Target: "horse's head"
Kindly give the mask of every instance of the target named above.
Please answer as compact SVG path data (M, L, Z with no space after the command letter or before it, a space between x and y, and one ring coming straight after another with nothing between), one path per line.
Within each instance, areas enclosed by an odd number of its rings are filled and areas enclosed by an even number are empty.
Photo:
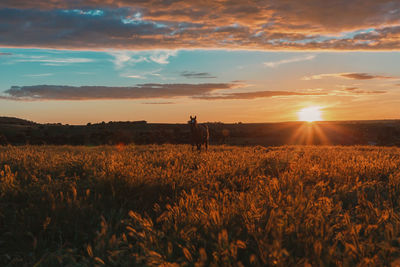
M193 116L190 116L190 120L187 122L192 126L193 126L197 124L197 119L196 121L197 116L191 117Z

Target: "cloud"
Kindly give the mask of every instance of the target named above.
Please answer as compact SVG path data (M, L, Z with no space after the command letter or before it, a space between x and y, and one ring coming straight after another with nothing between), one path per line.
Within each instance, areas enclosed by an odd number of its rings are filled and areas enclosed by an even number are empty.
M394 77L387 76L381 75L377 75L365 73L331 73L329 74L321 74L303 77L302 80L312 80L321 79L329 77L342 78L352 79L361 80L382 79L397 79Z
M383 94L387 93L387 91L381 90L369 90L371 91L360 89L357 87L348 87L341 90L347 93L358 95L361 94Z
M135 54L129 51L111 51L108 53L114 57L114 59L112 60L116 68L119 69L123 67L128 63L140 63L138 62L149 61L144 57L140 57L133 59L133 55Z
M211 100L219 100L252 99L285 96L321 96L329 94L325 92L315 92L275 91L236 92L232 93L221 93L220 90L224 91L249 86L244 83L233 83L211 83L189 84L161 84L157 83L137 84L136 86L128 87L89 86L71 86L49 85L21 86L13 86L0 95L0 99L19 101L72 100L96 100L119 99L152 99L156 98L161 99L167 99L179 97L189 97L194 99ZM167 102L145 102L141 104L175 104L169 101Z
M87 86L71 86L49 85L21 86L13 86L4 92L2 99L30 101L37 100L85 100L108 99L139 99L162 98L185 97L191 97L206 94L218 90L226 90L245 86L244 84L230 83L212 83L190 84L164 84L148 83L146 84L140 84L130 87Z
M80 72L75 72L76 74L83 75L95 75L95 73L93 72L82 72L78 71Z
M0 56L8 56L12 55L12 53L4 52L0 52Z
M175 104L175 102L146 102L141 104L152 105L164 105Z
M168 51L155 51L150 55L150 59L154 62L158 63L159 64L168 64L169 62L169 57L178 55L176 50L170 50Z
M50 73L44 73L40 74L27 74L23 76L32 77L44 77L51 76L54 74Z
M341 76L346 78L353 79L361 80L378 79L392 79L393 77L384 76L380 75L373 75L365 73L343 73L345 74L341 74Z
M137 79L144 79L144 77L140 75L127 75L122 77Z
M218 95L209 95L195 96L193 97L197 99L212 100L223 100L244 99L250 99L265 98L283 96L315 96L326 95L326 93L309 93L301 92L281 91L258 91L254 92L247 92L233 93Z
M304 55L306 56L292 57L294 58L285 59L277 61L269 62L265 62L263 63L265 66L273 68L283 64L293 63L295 62L308 61L313 59L317 56L313 55Z
M121 74L119 75L122 77L136 79L146 79L150 76L151 76L150 78L158 77L162 79L164 79L160 73L159 72L163 70L160 68L158 69L156 69L148 71L135 71L133 74L129 69Z
M188 71L184 71L180 73L181 76L187 78L192 78L209 79L216 78L218 77L214 76L207 72L198 72Z
M381 90L374 90L370 91L364 90L356 90L358 91L354 91L354 93L361 94L383 94L387 93L387 91Z
M2 0L0 4L0 46L13 47L36 47L45 48L103 50L157 49L208 48L310 50L395 50L400 48L400 2L396 0L332 0L328 1L312 0L303 1L281 0L260 1L256 0L240 1L221 0L213 1L176 0L172 1L156 0L141 1L121 0L104 1L96 0L65 1L59 0L39 0L35 1L21 0ZM168 64L168 58L164 55L156 55L149 58L160 64Z
M41 65L57 66L70 64L85 63L93 62L94 60L93 59L85 58L46 58L43 56L30 56L20 59L16 59L15 62L37 62L43 64Z
M342 94L339 92L346 92L346 94L358 95L362 95L381 94L387 93L387 91L377 90L370 91L366 90L362 90L358 88L354 87L349 87L351 88L346 88L338 92L334 92L324 91L320 89L316 90L315 89L309 90L303 90L302 92L294 91L265 91L243 92L228 93L218 94L210 94L198 95L191 97L196 99L211 100L248 100L262 98L278 97L295 96L322 96L335 95Z
M143 51L139 51L117 50L111 50L107 52L114 57L113 62L116 68L119 69L123 68L123 67L135 65L135 64L144 62L151 63L151 62L163 65L169 63L169 58L177 55L177 50L165 50Z
M213 18L216 23L226 22L230 24L236 22L249 25L271 21L285 23L289 26L300 28L305 24L313 25L313 30L323 29L333 31L339 29L351 29L359 27L393 23L398 20L400 3L395 0L355 0L351 1L343 0L333 0L323 3L319 0L298 1L284 0L272 0L265 2L260 2L256 0L242 1L212 1L176 0L167 3L163 0L134 1L128 0L115 0L111 1L95 0L86 0L72 1L54 0L50 1L44 0L31 1L25 0L3 0L0 4L0 8L33 9L49 10L56 9L70 10L70 14L88 17L96 17L105 15L100 10L112 8L119 8L126 7L138 9L127 15L127 21L131 20L135 22L145 19L180 21L187 21L188 25L194 22L205 22Z

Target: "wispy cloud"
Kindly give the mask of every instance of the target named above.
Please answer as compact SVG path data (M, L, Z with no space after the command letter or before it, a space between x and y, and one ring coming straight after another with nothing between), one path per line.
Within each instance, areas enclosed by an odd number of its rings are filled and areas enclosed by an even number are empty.
M112 61L117 69L119 69L123 67L128 64L134 64L142 62L150 62L148 61L150 60L143 56L139 56L135 57L137 54L136 52L123 50L113 50L111 51L107 52L115 58Z
M9 56L14 55L12 53L4 52L0 52L0 56Z
M318 93L307 92L303 92L283 91L257 91L253 92L246 92L232 93L216 95L208 95L196 96L193 98L208 100L223 100L244 99L248 99L267 98L271 97L288 96L318 96L325 95L328 93L316 92Z
M175 104L175 102L145 102L141 104L152 105L164 105Z
M51 76L54 74L52 73L44 73L40 74L27 74L23 76L32 77L44 77Z
M381 75L377 75L365 73L330 73L326 74L321 74L303 77L302 80L314 80L326 78L331 77L339 78L343 78L359 80L363 80L380 79L396 79L396 77L393 77Z
M93 75L96 73L92 72L75 72L76 74L83 75Z
M211 79L216 78L218 77L214 76L207 72L198 72L188 71L184 71L180 73L181 76L186 78L190 78L207 79Z
M137 79L144 79L144 77L140 75L127 75L122 77Z
M309 76L305 76L302 78L301 79L305 81L315 80L319 80L324 78L333 77L340 77L341 74L339 73L325 73L321 74L317 74Z
M347 87L340 91L350 94L357 95L361 95L380 94L384 94L388 92L385 90L367 90L361 89L357 87Z
M348 87L343 89L345 90L343 91L355 91L360 88L356 87Z
M359 94L384 94L388 92L384 90L355 90L357 91L353 91L352 93Z
M307 55L303 56L295 57L292 58L280 60L279 61L265 62L263 64L268 67L274 68L283 64L294 63L296 62L307 61L314 59L317 56L315 55Z
M341 74L341 76L350 79L364 80L377 79L393 79L393 77L386 76L380 75L375 75L364 73L343 73L345 74Z
M329 77L341 77L341 74L339 73L333 73L331 74L319 74L315 75L307 76L302 77L302 80L317 80Z
M163 79L162 75L158 72L162 71L161 67L160 69L157 69L149 71L137 71L134 73L128 71L121 74L120 75L120 76L125 78L140 79L146 79L150 76L154 78L154 77L158 77L162 79Z
M150 58L153 62L155 62L159 64L168 64L169 62L169 58L177 55L177 51L175 50L166 50L164 51L155 51L151 53Z
M37 62L42 64L43 65L54 66L58 66L70 64L85 63L92 62L95 60L88 58L47 58L43 56L31 56L24 58L16 59L15 62Z
M155 63L163 65L169 63L169 58L177 55L177 50L165 50L143 51L139 51L117 50L111 50L107 52L114 57L112 61L117 69L120 69L126 66L131 66L136 64L145 62L150 63Z

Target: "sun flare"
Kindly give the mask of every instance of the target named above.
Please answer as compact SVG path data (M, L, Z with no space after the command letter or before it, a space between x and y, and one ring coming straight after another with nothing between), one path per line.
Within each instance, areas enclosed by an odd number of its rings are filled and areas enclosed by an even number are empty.
M301 109L298 113L299 122L300 121L305 121L309 122L320 121L322 120L322 116L321 107L317 106L311 106Z

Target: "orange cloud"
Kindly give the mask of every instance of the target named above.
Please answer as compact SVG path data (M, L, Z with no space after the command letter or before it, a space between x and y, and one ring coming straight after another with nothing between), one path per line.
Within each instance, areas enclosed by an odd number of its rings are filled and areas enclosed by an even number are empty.
M296 50L300 49L349 50L391 50L400 48L400 27L398 19L400 15L400 2L396 0L332 0L328 1L312 0L302 1L282 0L260 1L255 0L241 1L223 0L219 1L175 0L171 1L157 0L140 1L122 0L80 0L76 1L46 0L31 1L25 0L6 0L0 2L0 21L1 29L0 46L15 47L37 47L75 49L163 49L196 48L263 49L285 49Z
M364 90L360 89L356 87L348 87L350 88L345 88L341 91L343 91L347 93L359 95L360 94L383 94L387 93L387 91L381 90L370 90L372 91Z

